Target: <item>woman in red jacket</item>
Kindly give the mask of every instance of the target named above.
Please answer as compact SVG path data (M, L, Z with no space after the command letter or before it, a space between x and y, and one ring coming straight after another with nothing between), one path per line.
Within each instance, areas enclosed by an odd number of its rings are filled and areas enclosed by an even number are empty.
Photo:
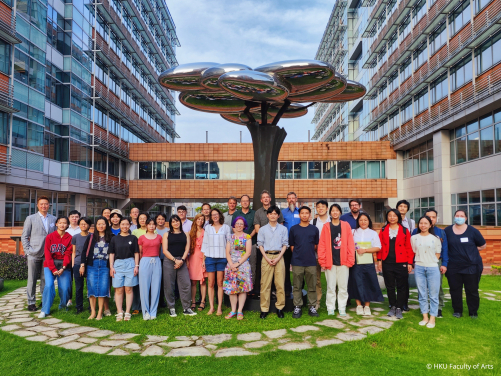
M325 269L325 273L327 284L326 304L329 315L334 315L336 299L336 285L338 288L338 308L340 316L346 316L346 307L348 295L349 268L353 266L355 262L355 247L350 223L339 220L342 213L341 208L338 204L333 204L330 208L329 213L331 217L331 221L323 225L318 247L318 262L321 267Z
M47 235L45 242L45 259L43 264L44 268L45 284L42 297L43 304L39 318L43 318L50 313L50 309L53 303L55 296L55 287L54 282L57 277L60 300L59 308L65 308L70 297L71 281L72 245L71 243L72 237L66 230L69 225L68 217L57 217L56 224L57 230Z
M410 243L411 235L410 231L401 224L402 219L400 214L395 208L386 213L386 219L387 223L382 229L379 234L381 245L381 250L377 253L378 265L378 269L383 272L383 276L387 291L388 298L390 306L389 317L396 316L397 320L403 318L402 311L403 307L408 291L404 291L409 288L407 283L408 275L412 270L412 266L414 254ZM397 292L395 295L395 287Z

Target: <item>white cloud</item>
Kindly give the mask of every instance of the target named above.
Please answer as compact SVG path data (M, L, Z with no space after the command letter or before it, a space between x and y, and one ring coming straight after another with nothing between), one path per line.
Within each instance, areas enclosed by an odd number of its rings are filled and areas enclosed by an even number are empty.
M326 0L308 1L293 0L265 1L195 0L176 0L166 2L176 25L177 34L182 46L177 49L177 58L180 64L201 61L212 61L222 63L240 63L255 67L276 61L304 58L310 59L314 58L332 9L334 2ZM177 142L205 142L205 131L209 130L209 142L239 142L240 136L239 132L243 130L243 142L251 142L250 135L246 128L223 120L219 115L190 110L177 102L177 106L182 115L176 117L176 129L181 138ZM313 131L314 126L311 122L313 109L306 115L297 119L282 119L279 124L288 131L286 142L307 141L308 128Z

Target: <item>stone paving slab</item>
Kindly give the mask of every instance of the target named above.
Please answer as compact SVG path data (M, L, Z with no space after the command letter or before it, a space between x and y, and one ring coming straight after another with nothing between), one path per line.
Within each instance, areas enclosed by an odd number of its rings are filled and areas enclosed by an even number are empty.
M11 319L5 322L8 324L17 323L23 323L33 321L33 318L27 317L20 317L22 318L17 318Z
M175 339L179 341L189 341L198 339L198 337L194 339L189 336L176 336Z
M330 339L326 340L317 340L316 343L318 348L322 347L335 344L339 344L343 343L343 341L339 339Z
M261 339L262 335L261 333L255 332L251 332L253 333L239 334L237 336L237 340L246 341L256 341Z
M41 322L41 323L49 325L57 324L61 322L62 322L62 320L54 318L51 318L47 319L40 320Z
M141 348L138 344L134 343L131 343L124 346L124 347L131 350L135 351L136 350L140 350Z
M219 344L225 341L230 340L231 340L232 336L231 334L221 334L217 335L212 335L202 336L203 339L206 343L211 344Z
M155 345L151 345L153 346L148 347L145 351L141 353L141 356L150 356L163 355L164 351L161 347Z
M290 330L299 333L303 333L309 331L316 331L320 330L318 327L310 325L305 325L294 328L290 328Z
M116 340L123 340L130 339L139 335L140 334L129 333L125 333L123 334L116 334L110 337L109 338L109 339Z
M121 349L115 349L115 350L108 354L109 355L118 356L122 356L129 355L129 352L125 351Z
M69 335L86 333L94 331L98 330L97 329L93 327L77 326L79 327L75 327L64 330L59 332L60 335L65 336Z
M61 322L63 323L60 323L52 324L51 327L61 329L65 329L72 328L80 326L76 324Z
M267 337L271 339L275 339L280 338L287 334L287 333L286 329L277 329L279 330L265 331L263 332Z
M160 345L167 347L173 348L188 347L194 344L194 341L174 341L172 342L164 343L160 343Z
M91 332L86 335L95 338L99 338L109 336L116 333L112 332L114 331L106 330L100 330L92 332Z
M48 336L52 338L57 338L59 337L58 333L54 330L49 331L41 332L44 334L42 335Z
M47 342L47 344L55 346L58 346L67 343L77 340L77 339L81 337L79 336L75 334L75 335L65 337L57 339Z
M1 327L1 330L4 331L12 331L17 329L21 329L21 326L13 324L14 325L9 325Z
M108 352L108 351L112 349L109 347L105 347L94 345L92 346L86 347L80 350L82 352L91 353L104 354Z
M87 346L87 344L79 342L71 342L58 346L69 350L77 350L83 347Z
M279 346L278 349L288 351L303 350L312 348L312 346L311 344L306 342L302 343L297 343L291 342L293 343L289 343Z
M25 327L27 327L31 328L37 326L40 324L37 322L33 322L33 321L31 322L25 322L21 324ZM29 329L31 330L33 329Z
M246 350L239 347L235 347L231 348L227 348L217 351L215 357L218 358L222 357L239 356L257 355L257 353L254 353Z
M44 342L49 339L50 339L50 337L43 335L36 335L38 336L34 336L26 337L27 340L37 342Z
M341 329L345 328L345 324L338 321L337 320L328 319L318 322L314 323L317 325L321 325L333 328L340 329Z
M167 340L168 338L168 336L163 336L151 335L147 335L148 342L162 342Z
M116 347L124 345L128 343L128 341L122 340L104 340L99 343L99 345L107 347Z
M243 345L245 346L243 347L251 349L256 348L260 348L265 346L269 344L269 342L267 341L258 341L254 342L250 342Z
M341 340L346 341L351 341L360 340L367 337L366 336L366 335L356 332L345 332L343 333L338 333L336 337Z
M373 326L369 326L367 327L363 327L358 329L358 330L360 333L369 334L375 334L380 332L384 330L384 329L379 327Z
M211 355L210 351L203 347L199 346L195 347L192 347L173 349L165 356L170 357L184 357L207 356L211 356Z
M24 330L19 330L17 331L12 331L11 333L21 337L26 337L36 335L37 333L32 331Z
M77 341L82 343L89 344L96 342L99 339L94 338L82 337L78 339L77 340Z

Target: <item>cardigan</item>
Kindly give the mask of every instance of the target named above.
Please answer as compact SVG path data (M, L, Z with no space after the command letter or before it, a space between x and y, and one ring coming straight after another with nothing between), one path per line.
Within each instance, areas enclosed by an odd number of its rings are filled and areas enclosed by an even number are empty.
M403 226L399 224L398 232L395 243L395 251L396 263L404 263L413 264L414 257L414 253L412 249L410 240L411 238L411 234L409 230L405 228L405 232ZM390 239L389 235L390 225L387 225L380 231L379 236L381 243L381 250L377 254L377 261L385 260L389 253L390 243Z
M340 257L341 265L352 267L355 263L355 246L351 227L348 222L340 220L341 228L341 242ZM321 267L325 269L331 269L333 265L332 254L331 232L330 227L331 221L324 223L321 234L317 251L318 255L318 262Z

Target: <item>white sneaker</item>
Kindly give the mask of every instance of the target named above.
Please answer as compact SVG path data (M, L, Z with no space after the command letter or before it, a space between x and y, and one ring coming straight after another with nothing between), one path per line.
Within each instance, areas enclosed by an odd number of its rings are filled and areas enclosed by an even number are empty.
M329 316L335 315L335 311L333 310L329 310L328 313Z
M46 314L43 312L41 312L38 317L40 319L42 319L46 317Z
M174 308L173 308L169 310L170 314L170 317L177 317L177 316L176 312Z
M356 310L356 314L359 315L363 315L364 313L364 308L360 305L358 306L357 306Z
M66 307L71 307L72 306L72 302L73 301L69 300L66 305Z
M346 311L344 310L339 310L339 316L343 316L342 317L346 316Z
M193 316L198 314L197 313L192 311L191 308L188 308L184 310L183 313L185 315Z
M151 319L151 316L147 313L146 312L143 316L143 320L144 320L146 321Z
M425 321L423 320L419 322L420 327L421 326L424 326L428 324L428 321Z
M430 323L429 321L426 325L427 328L431 328L430 329L435 327L435 323Z
M364 312L363 315L365 316L369 316L373 315L371 313L370 307L369 306L365 306L364 308Z

